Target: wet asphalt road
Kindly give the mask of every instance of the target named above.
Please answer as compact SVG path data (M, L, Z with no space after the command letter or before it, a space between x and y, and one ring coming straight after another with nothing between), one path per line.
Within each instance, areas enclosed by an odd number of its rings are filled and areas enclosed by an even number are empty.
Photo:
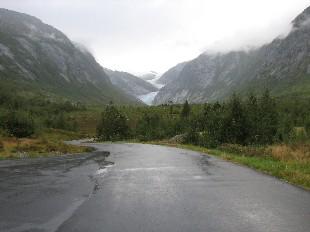
M276 179L236 165L194 152L161 146L133 144L95 144L98 151L90 154L31 160L0 161L0 231L18 232L23 231L96 232L105 231L125 232L154 231L171 232L175 231L212 232L310 232L310 192L292 186ZM107 153L102 151L109 151L110 155L106 157Z

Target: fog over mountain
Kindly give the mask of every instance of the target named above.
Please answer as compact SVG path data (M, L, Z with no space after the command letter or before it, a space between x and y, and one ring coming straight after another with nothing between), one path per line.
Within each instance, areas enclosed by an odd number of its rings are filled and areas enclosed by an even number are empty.
M72 40L84 44L102 66L115 70L125 71L135 75L153 70L159 73L163 73L176 64L184 61L193 59L206 50L211 51L229 51L257 47L270 42L276 37L282 34L287 34L290 29L289 21L307 7L308 0L256 0L252 1L244 0L160 0L78 0L55 0L51 1L31 0L0 0L0 7L30 14L59 29L67 35Z
M275 93L281 93L289 87L303 84L301 80L307 73L308 32L307 10L302 14L308 3L303 0L282 1L276 0L271 2L266 0L249 2L244 0L229 1L225 0L214 1L164 0L152 0L148 1L136 0L118 0L62 1L58 0L44 2L36 0L19 1L15 0L0 0L3 7L38 16L47 26L27 22L31 16L25 18L26 24L21 22L26 14L20 14L20 22L14 24L13 34L5 28L12 26L8 20L0 20L3 33L1 47L2 58L14 58L16 68L12 69L13 65L1 63L1 71L6 73L6 78L12 75L16 78L20 73L29 80L42 80L38 86L54 93L58 92L62 95L74 99L87 99L100 97L104 102L114 98L123 102L128 99L132 102L141 102L160 104L170 101L181 103L187 99L193 102L203 102L223 99L233 92L252 88L256 82L259 90L267 86ZM14 70L19 70L18 75L13 75ZM298 13L300 15L291 23ZM88 87L81 88L82 83ZM55 26L51 29L48 24ZM105 73L102 67L107 68ZM97 92L92 91L94 86Z
M9 87L14 89L18 92L25 92L27 96L36 93L40 93L54 100L60 98L92 104L104 104L112 101L119 104L142 104L139 100L132 96L122 91L118 86L114 86L108 76L94 58L90 52L82 46L74 44L67 36L57 29L44 23L39 19L29 15L0 8L0 85Z
M267 88L275 95L293 95L304 94L303 91L309 86L310 68L310 46L309 42L310 34L310 7L308 7L292 21L290 25L292 29L286 37L281 37L275 38L272 42L261 47L247 51L235 51L224 53L210 53L206 52L191 61L181 65L182 67L176 71L174 67L167 72L172 74L173 80L160 90L154 101L155 104L161 104L170 102L177 103L182 103L186 100L193 103L201 103L213 101L223 100L235 92L240 93L245 93L250 91L259 92Z
M149 82L133 75L129 73L117 71L115 71L108 69L104 69L106 74L109 76L111 81L113 85L121 89L128 94L138 99L139 99L148 104L151 104L155 96L151 99L150 99L146 97L150 95L154 95L154 91L157 95L158 89L156 86Z

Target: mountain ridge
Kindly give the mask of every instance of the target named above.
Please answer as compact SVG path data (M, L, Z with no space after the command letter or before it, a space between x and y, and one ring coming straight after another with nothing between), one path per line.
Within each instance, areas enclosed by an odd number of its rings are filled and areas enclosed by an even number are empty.
M158 89L153 85L149 83L149 82L142 79L129 73L121 71L115 71L105 68L104 70L109 77L112 84L122 89L123 91L132 96L138 98L139 96L148 94L152 92L158 91Z
M310 8L307 8L292 21L293 28L289 34L284 38L276 38L271 43L263 45L262 47L248 51L234 51L226 53L221 53L213 54L203 53L191 61L187 62L175 80L169 83L159 91L158 95L154 98L154 104L163 104L171 101L175 103L182 103L186 100L193 103L201 103L211 101L224 100L234 92L245 92L250 90L259 91L268 87L274 95L293 94L298 94L299 89L304 88L307 95L310 95L310 91L309 79L310 70L309 59L310 51L309 47L310 29Z
M0 81L3 85L7 84L18 89L26 89L30 91L37 91L53 98L61 97L73 101L79 101L92 104L105 104L111 101L120 104L140 104L139 102L113 85L103 69L89 52L81 51L64 33L53 27L32 16L22 13L5 9L0 9Z

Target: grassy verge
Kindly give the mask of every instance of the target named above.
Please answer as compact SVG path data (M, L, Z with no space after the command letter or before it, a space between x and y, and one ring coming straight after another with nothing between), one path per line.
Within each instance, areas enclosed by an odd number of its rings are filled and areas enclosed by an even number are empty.
M92 148L82 146L78 146L66 144L63 141L77 139L81 138L81 135L77 133L59 130L46 130L39 135L32 138L26 138L20 139L9 137L0 137L0 159L30 158L51 156L56 155L61 155L69 153L75 154L76 153L80 153L92 151Z
M310 190L310 145L306 144L294 145L290 146L286 145L275 145L257 149L242 147L244 151L240 152L235 149L228 149L224 147L217 149L210 149L203 147L193 145L175 144L163 141L149 142L152 144L164 145L169 146L192 150L198 152L210 154L235 163L244 165L262 172L279 178L288 182ZM235 150L234 152L226 150ZM253 152L254 149L257 152Z

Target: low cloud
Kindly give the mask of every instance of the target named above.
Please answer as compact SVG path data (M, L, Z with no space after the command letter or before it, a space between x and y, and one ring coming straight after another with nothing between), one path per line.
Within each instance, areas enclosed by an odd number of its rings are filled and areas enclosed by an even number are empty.
M177 63L194 58L204 51L219 51L223 52L240 49L250 49L271 41L278 36L287 34L291 28L290 23L308 4L308 0L255 0L251 1L245 0L151 0L65 0L44 1L40 0L0 0L1 7L29 14L37 17L67 34L69 38L83 44L91 51L102 65L109 68L137 73L152 70L162 73Z

